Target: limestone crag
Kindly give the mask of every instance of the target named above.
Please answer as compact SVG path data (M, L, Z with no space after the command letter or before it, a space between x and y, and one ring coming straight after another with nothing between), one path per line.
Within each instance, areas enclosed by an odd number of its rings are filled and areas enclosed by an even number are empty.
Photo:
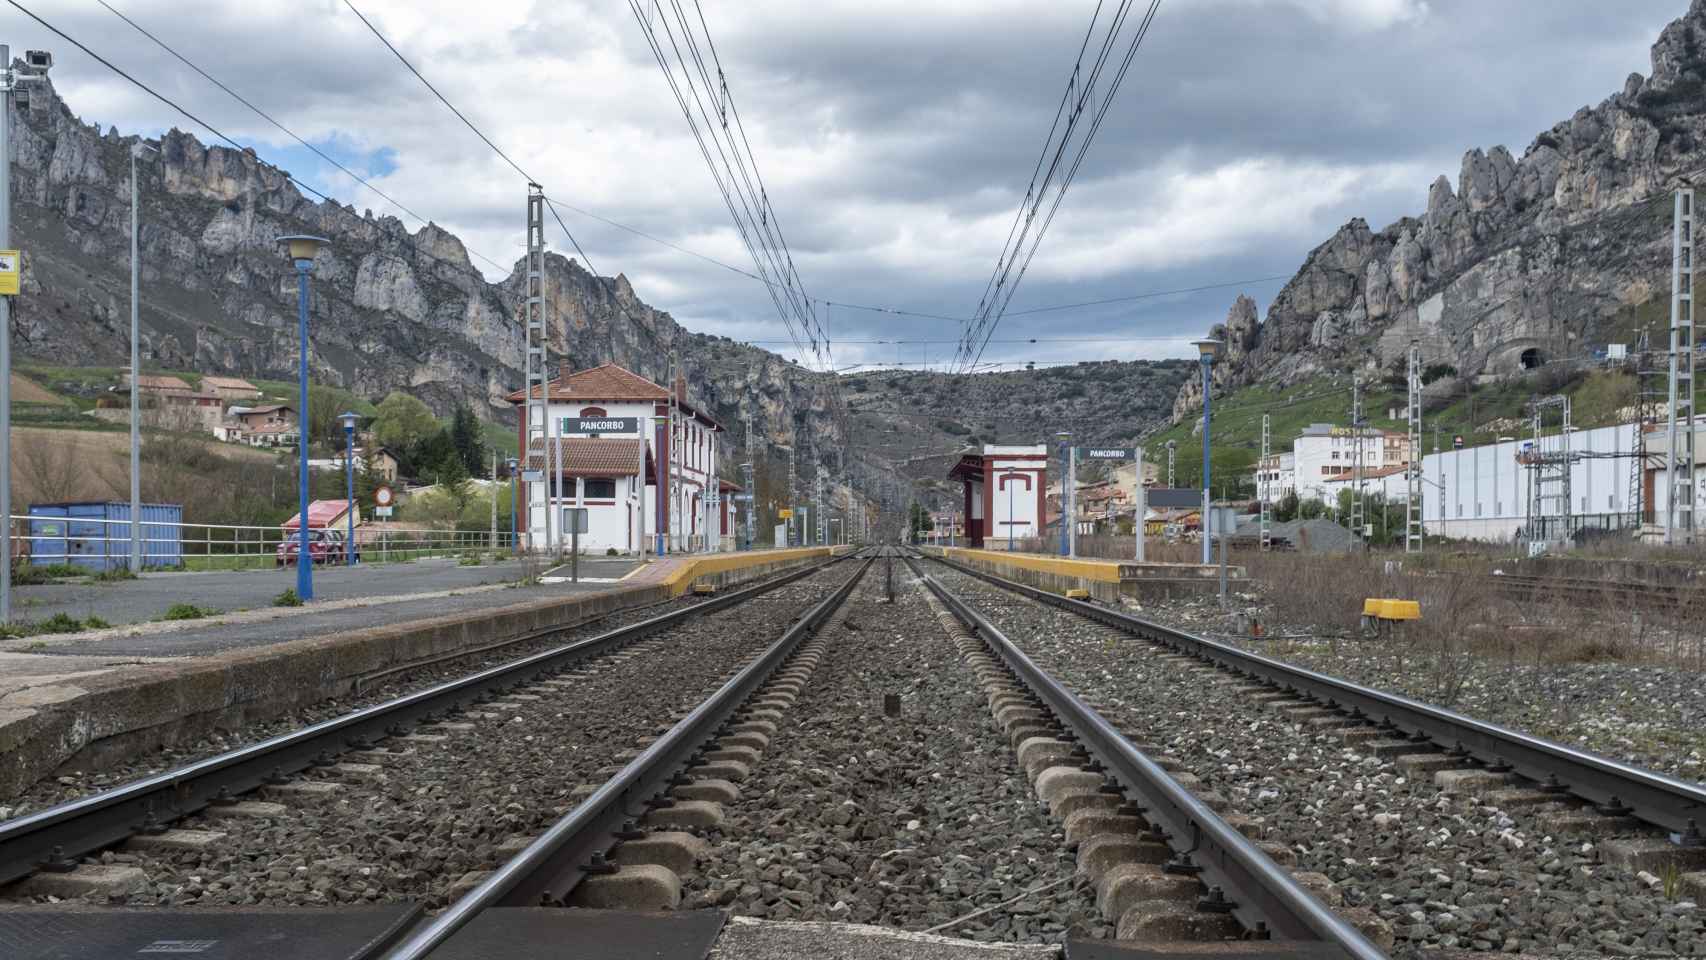
M1426 210L1374 232L1363 219L1353 219L1313 251L1269 306L1265 320L1248 332L1254 306L1241 297L1224 325L1244 343L1216 370L1216 384L1234 387L1260 381L1287 385L1325 371L1376 370L1404 355L1412 338L1421 343L1426 362L1449 362L1465 377L1492 379L1518 372L1526 362L1578 354L1608 320L1662 291L1670 260L1668 193L1676 183L1706 168L1706 0L1694 0L1686 15L1667 26L1651 49L1651 76L1630 75L1620 92L1539 134L1519 158L1502 146L1466 152L1455 183L1441 175L1428 188ZM1200 407L1200 384L1185 383L1174 405L1175 418Z

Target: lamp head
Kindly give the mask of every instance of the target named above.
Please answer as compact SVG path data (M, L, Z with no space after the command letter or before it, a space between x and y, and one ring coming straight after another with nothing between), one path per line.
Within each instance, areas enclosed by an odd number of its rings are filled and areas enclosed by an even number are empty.
M325 238L309 235L288 235L275 238L275 242L285 244L290 258L296 261L312 261L317 255L321 245L331 242Z
M1192 342L1198 349L1203 362L1212 363L1217 356L1222 346L1222 341L1210 338L1206 338Z
M509 471L513 473L517 468L519 464L519 461L517 457L508 457L506 460L506 465Z
M146 159L151 155L159 155L159 149L150 145L140 139L135 143L131 145L130 152L132 157L138 159Z
M337 417L347 432L353 432L359 421L360 415L353 412L346 412Z

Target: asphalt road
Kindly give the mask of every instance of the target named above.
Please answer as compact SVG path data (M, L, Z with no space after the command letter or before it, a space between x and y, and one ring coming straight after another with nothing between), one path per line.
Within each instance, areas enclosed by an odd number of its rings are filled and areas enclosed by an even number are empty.
M296 568L194 573L147 573L134 580L79 584L52 584L14 588L14 620L39 621L61 612L80 621L95 615L115 625L160 619L172 604L186 603L223 612L271 607L276 596L296 586ZM320 567L314 569L314 596L316 601L386 597L459 590L475 586L518 582L525 574L525 565L521 560L461 567L455 558L429 558L407 563ZM633 570L636 563L630 559L582 558L580 575L590 581L580 589L601 589ZM556 582L556 577L568 578L568 568L548 572L544 589L575 588L572 584ZM373 622L389 622L398 618L394 614ZM393 605L372 609L376 614Z

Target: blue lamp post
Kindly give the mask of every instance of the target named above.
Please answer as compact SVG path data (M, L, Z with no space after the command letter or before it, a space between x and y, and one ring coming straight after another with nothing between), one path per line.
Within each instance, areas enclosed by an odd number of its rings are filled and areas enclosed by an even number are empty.
M1068 448L1071 438L1070 431L1061 431L1056 434L1060 444L1060 460L1062 475L1062 482L1060 540L1060 556L1065 557L1070 554L1070 525L1075 522L1071 515L1070 496L1074 478L1068 475L1070 471L1069 466Z
M1211 510L1210 475L1210 408L1211 370L1222 341L1212 339L1204 339L1193 342L1199 351L1203 380L1202 429L1202 454L1203 458L1202 481L1203 496L1201 520L1202 538L1202 564L1212 564L1212 549L1209 525Z
M299 456L299 517L297 563L298 597L305 602L313 599L312 580L312 557L309 545L309 520L310 490L307 433L309 406L308 368L310 347L308 332L309 278L320 245L329 242L324 238L306 235L276 237L276 242L285 244L296 269L298 282L298 310L300 351L299 370L298 446Z
M516 477L519 460L515 457L510 457L505 460L510 479L511 505L512 548L519 554L519 544L517 512L517 490Z
M346 566L355 565L355 525L357 508L354 493L354 474L353 467L354 445L354 431L360 416L353 412L344 412L339 418L343 425L346 437L346 486L348 510L347 515L347 537L344 550Z

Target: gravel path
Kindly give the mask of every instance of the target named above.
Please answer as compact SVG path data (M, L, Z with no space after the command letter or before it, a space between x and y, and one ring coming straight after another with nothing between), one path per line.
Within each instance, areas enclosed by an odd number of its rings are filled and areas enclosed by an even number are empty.
M778 637L793 617L823 598L857 568L843 564L724 611L697 619L621 652L589 662L578 672L527 687L466 714L466 728L422 728L419 732L446 737L441 743L411 741L405 754L349 753L340 758L347 763L379 763L378 769L307 771L304 778L336 780L343 785L329 802L290 800L283 814L253 819L218 819L215 808L177 824L182 829L223 831L228 837L204 851L155 855L108 851L97 858L103 862L135 864L148 876L143 890L104 902L131 904L314 905L416 899L434 908L447 903L454 884L467 873L498 866L497 847L518 836L535 836L569 809L572 790L677 711L697 704L731 672Z
M1203 678L1145 655L1154 649L1083 618L1026 600L935 564L929 571L996 623L1021 647L1082 696L1106 702L1111 720L1127 729L1140 730L1241 812L1265 822L1269 840L1283 842L1297 853L1298 869L1322 872L1338 883L1348 906L1367 905L1394 927L1400 956L1438 948L1554 954L1577 953L1706 955L1701 909L1687 901L1672 902L1620 869L1600 865L1592 841L1548 837L1533 827L1533 810L1499 810L1474 797L1444 795L1427 783L1415 783L1378 757L1361 755L1331 735L1315 733L1229 693L1206 695Z
M1144 609L1143 616L1186 630L1206 634L1282 660L1454 709L1484 720L1584 748L1686 780L1706 783L1706 673L1674 666L1612 662L1534 663L1530 658L1460 655L1447 657L1419 645L1352 640L1286 639L1257 642L1232 640L1228 619L1212 600L1187 597ZM1271 624L1273 635L1308 634L1315 626ZM1238 605L1241 615L1263 616L1260 600L1244 600ZM1627 630L1627 625L1582 625L1585 630ZM1577 618L1591 615L1571 608L1566 614Z
M847 921L920 931L998 904L1046 884L1046 890L944 931L948 935L986 941L1059 942L1067 936L1112 936L1094 905L1094 890L1075 876L1075 864L1059 826L1036 803L1006 739L995 725L975 678L928 608L923 590L896 562L896 604L885 604L880 566L854 592L838 621L825 626L828 651L778 729L720 829L708 833L713 855L685 882L684 902L766 919ZM900 717L884 717L886 695L901 696Z

